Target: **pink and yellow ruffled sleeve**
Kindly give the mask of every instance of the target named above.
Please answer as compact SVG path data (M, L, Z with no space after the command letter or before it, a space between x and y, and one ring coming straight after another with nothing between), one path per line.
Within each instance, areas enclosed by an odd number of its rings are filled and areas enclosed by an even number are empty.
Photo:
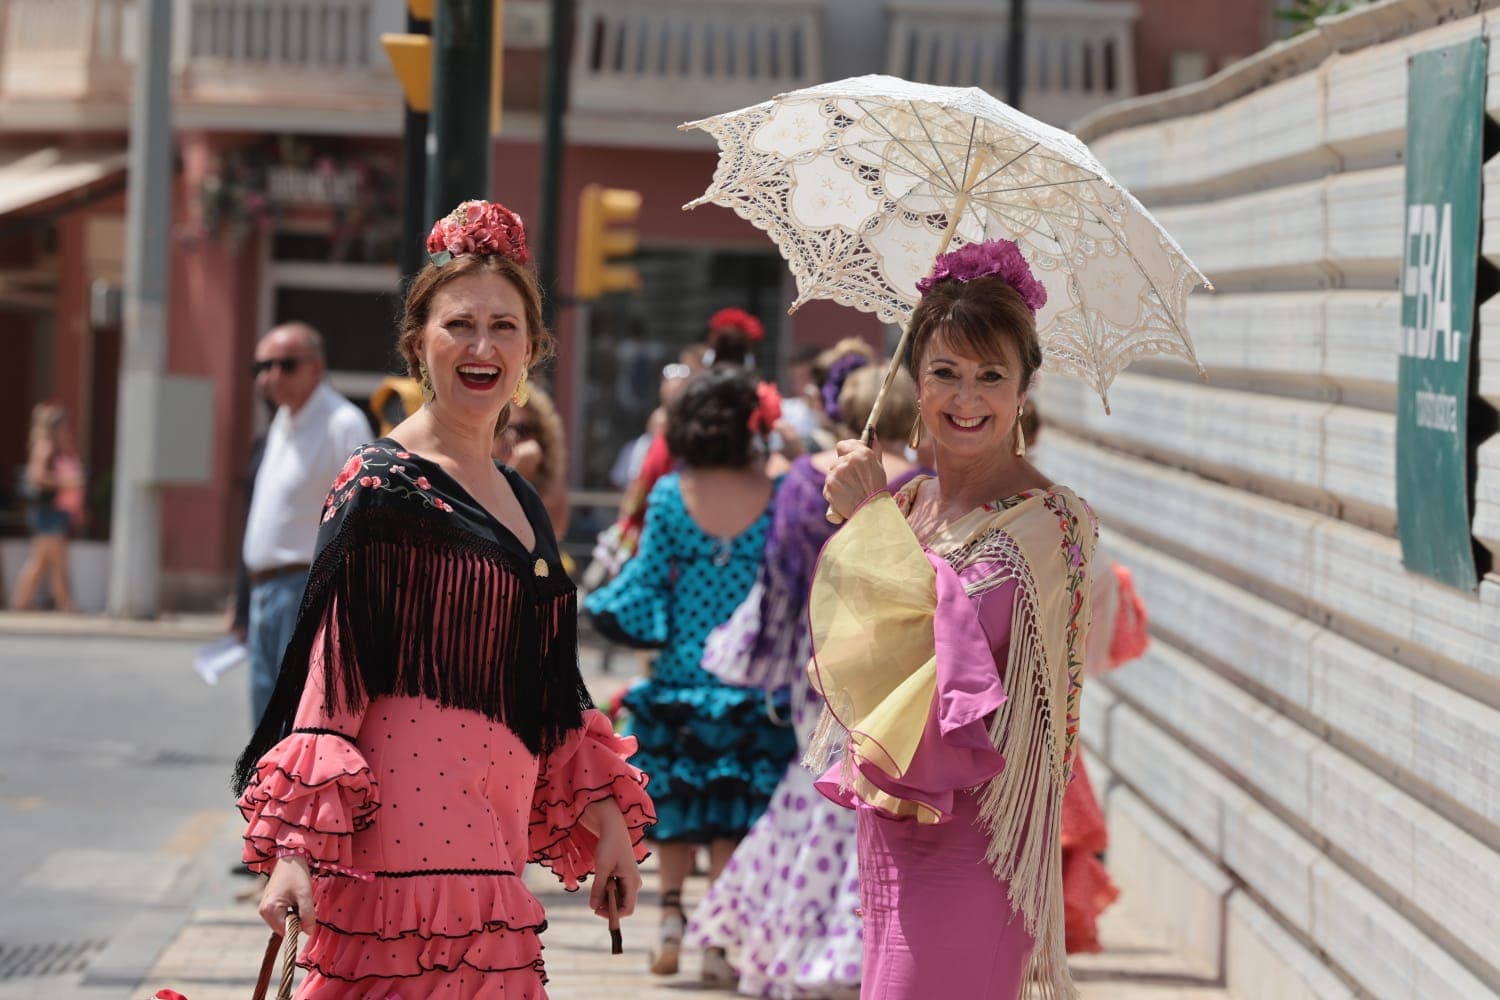
M369 877L354 865L352 835L368 826L379 804L378 788L371 769L355 743L364 710L328 712L324 699L325 671L321 651L325 646L321 634L312 646L318 662L311 663L292 732L259 759L254 775L237 804L248 825L244 835L243 860L252 870L268 874L280 856L304 856L315 873Z
M569 734L564 744L543 758L534 794L528 832L530 860L541 864L556 873L569 891L577 888L580 880L593 873L598 837L581 822L584 811L593 803L612 797L624 818L638 863L646 857L645 832L656 820L654 808L646 789L648 778L644 772L626 762L636 749L636 739L615 734L606 716L594 709L584 714L584 726Z

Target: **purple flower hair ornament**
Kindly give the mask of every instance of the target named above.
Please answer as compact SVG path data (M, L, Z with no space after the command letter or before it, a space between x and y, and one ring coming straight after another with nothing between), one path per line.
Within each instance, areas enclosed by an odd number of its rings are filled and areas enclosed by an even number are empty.
M1005 238L977 243L972 243L937 257L930 274L917 282L918 291L925 294L942 281L953 280L965 283L982 277L997 276L1016 290L1034 316L1047 301L1046 289L1035 276L1016 243Z
M857 370L867 366L870 362L867 358L857 353L848 353L839 358L832 364L821 388L821 394L824 412L833 421L837 422L841 420L839 401L842 389L850 374Z

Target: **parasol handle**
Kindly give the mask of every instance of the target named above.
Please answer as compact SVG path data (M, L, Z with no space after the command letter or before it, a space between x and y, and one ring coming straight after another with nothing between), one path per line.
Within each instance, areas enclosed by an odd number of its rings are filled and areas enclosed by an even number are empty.
M875 426L889 390L897 375L912 334L912 325L908 321L891 359L860 438L862 444L868 446L873 438ZM979 154L970 165L963 188L959 193L939 245L934 256L934 260L946 252L956 230L957 223L966 209L972 189L977 182L978 176L986 157ZM845 519L829 506L825 515L827 522L840 525Z

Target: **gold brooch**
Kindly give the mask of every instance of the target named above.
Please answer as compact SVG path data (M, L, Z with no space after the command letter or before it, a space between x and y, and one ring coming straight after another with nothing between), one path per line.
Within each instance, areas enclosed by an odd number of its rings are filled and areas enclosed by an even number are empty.
M534 565L534 574L540 578L545 578L549 576L549 568L546 559L538 558Z

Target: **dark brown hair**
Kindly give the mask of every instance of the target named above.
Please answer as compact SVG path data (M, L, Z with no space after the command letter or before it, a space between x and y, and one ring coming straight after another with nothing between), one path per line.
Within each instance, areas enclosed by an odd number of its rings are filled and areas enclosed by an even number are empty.
M456 279L479 273L492 274L510 282L522 295L530 354L528 369L535 367L554 356L555 340L542 321L542 295L537 279L530 268L501 255L461 255L440 266L429 263L413 278L407 288L397 345L411 376L417 378L421 360L418 345L429 317L432 302L437 292ZM497 423L497 432L508 423L510 406L508 402Z
M1029 389L1043 359L1034 316L1018 292L1000 277L986 276L969 281L943 280L922 296L911 318L912 335L904 363L914 380L918 378L917 366L937 333L941 332L957 346L982 359L1004 356L1003 346L1008 343L1014 347L1022 368L1020 385L1023 392Z
M690 376L669 407L665 436L669 452L687 467L700 468L724 467L741 468L749 465L755 457L755 439L749 425L751 416L760 404L755 376L744 368L731 364L716 365Z

